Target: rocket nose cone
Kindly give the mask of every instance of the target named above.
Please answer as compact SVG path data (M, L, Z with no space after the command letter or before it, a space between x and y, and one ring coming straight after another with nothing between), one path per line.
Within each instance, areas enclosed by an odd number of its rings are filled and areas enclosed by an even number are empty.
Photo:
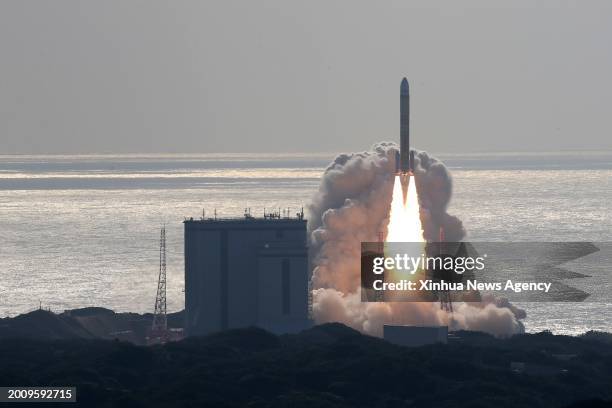
M407 79L404 77L401 83L400 91L401 95L408 95L409 93L409 85Z

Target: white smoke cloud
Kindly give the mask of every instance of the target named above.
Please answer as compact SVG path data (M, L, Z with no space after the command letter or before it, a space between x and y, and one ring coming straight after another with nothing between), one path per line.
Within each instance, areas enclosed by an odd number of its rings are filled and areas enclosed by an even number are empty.
M462 329L484 331L499 336L505 336L524 331L524 327L520 321L526 314L502 299L486 298L480 303L457 303L452 315L440 309L438 303L369 303L361 302L360 289L360 258L361 242L379 241L379 234L386 234L394 177L396 144L384 142L374 145L369 152L339 155L325 171L318 191L308 209L311 258L313 266L313 313L317 323L340 322L368 334L382 336L383 324L447 325L454 330ZM446 212L452 193L452 182L449 172L442 163L424 152L419 152L415 158L415 171L422 211L424 235L427 240L437 240L439 228L443 227L447 241L460 241L466 234L460 220Z

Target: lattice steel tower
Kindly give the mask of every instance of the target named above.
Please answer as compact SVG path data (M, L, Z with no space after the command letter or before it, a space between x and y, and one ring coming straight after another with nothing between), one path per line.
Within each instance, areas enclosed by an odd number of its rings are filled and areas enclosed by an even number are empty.
M152 333L163 337L167 332L167 313L166 290L166 230L164 225L161 229L160 238L160 259L158 283L152 327Z
M440 303L440 308L448 313L453 313L453 307L452 298L449 290L443 290L438 292L439 299ZM443 227L439 227L439 243L446 242L445 233ZM442 248L442 245L439 246Z

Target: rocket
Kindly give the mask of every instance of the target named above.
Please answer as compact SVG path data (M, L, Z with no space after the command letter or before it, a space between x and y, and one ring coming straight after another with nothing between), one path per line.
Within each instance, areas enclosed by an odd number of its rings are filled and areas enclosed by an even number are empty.
M409 85L407 80L404 76L400 86L400 148L399 152L396 152L396 173L402 175L412 174L414 168L414 151L410 151L409 134L409 122L410 118L409 99Z

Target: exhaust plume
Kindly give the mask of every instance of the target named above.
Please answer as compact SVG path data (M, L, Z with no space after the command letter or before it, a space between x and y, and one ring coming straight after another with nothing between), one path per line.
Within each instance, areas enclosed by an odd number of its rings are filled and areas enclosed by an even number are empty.
M497 336L505 336L525 331L520 319L525 318L525 312L511 305L507 301L484 296L481 303L457 303L452 315L440 309L438 303L408 303L404 302L372 303L361 302L360 289L360 258L361 242L377 242L381 233L386 237L395 172L395 159L397 147L394 143L383 142L373 146L369 152L339 155L325 170L319 189L308 208L309 214L308 228L311 252L313 295L313 314L317 323L340 322L368 334L382 336L383 324L448 325L451 330L475 330L488 332ZM466 235L462 221L446 212L452 193L452 181L449 172L441 162L424 152L418 152L415 156L414 168L421 207L421 216L424 238L428 241L437 241L440 226L444 229L447 241L459 241Z

